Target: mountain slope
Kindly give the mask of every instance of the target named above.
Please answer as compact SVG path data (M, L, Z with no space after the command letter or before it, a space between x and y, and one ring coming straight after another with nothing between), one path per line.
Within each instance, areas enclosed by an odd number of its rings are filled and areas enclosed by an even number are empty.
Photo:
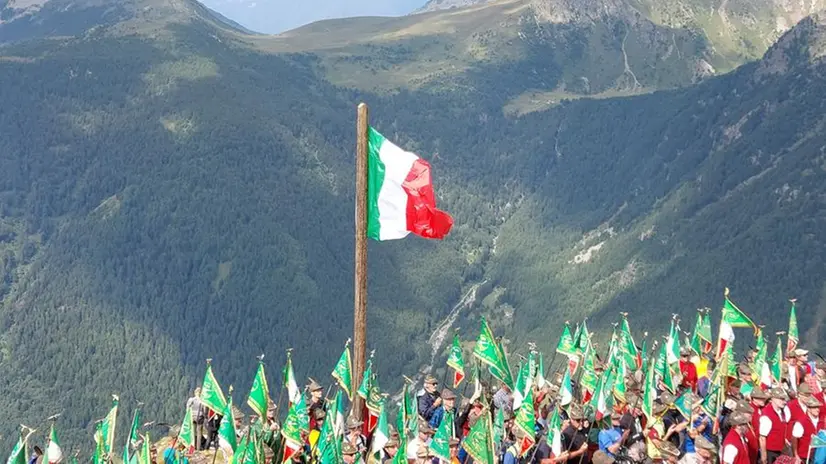
M461 73L462 87L410 87L389 80L393 92L360 90L328 82L331 43L320 30L335 26L332 37L353 37L346 47L383 48L348 32L347 26L374 24L373 38L393 19L323 23L277 38L247 37L197 13L197 4L131 3L176 9L178 16L138 16L74 37L29 41L0 47L0 290L3 331L0 337L0 414L13 418L0 429L8 446L16 421L33 424L62 409L63 446L78 445L88 452L93 421L103 415L112 392L121 393L126 420L130 406L144 400L147 420L179 422L186 392L198 382L208 356L222 385L235 384L237 402L249 388L257 355L265 353L274 395L285 349L292 347L297 374L324 381L351 330L354 107L361 100L371 104L372 124L392 140L431 159L440 205L455 216L456 228L444 243L411 239L370 245L370 349L375 348L383 386L393 391L402 372L413 374L431 362L430 336L465 294L474 296L455 318L465 338L475 337L479 313L488 315L499 333L506 332L516 353L529 340L550 351L562 320L590 315L595 328L604 330L619 310L629 310L635 330L663 331L672 311L689 318L696 307L720 305L722 286L730 286L738 304L771 332L784 326L786 298L798 297L801 327L812 327L803 339L810 348L821 344L826 303L823 240L826 163L822 133L824 77L822 18L809 18L787 35L760 61L696 86L632 97L560 101L548 110L506 114L502 109L553 71L563 75L558 57L540 53L547 41L527 59L480 60ZM390 47L382 58L413 68L422 56Z

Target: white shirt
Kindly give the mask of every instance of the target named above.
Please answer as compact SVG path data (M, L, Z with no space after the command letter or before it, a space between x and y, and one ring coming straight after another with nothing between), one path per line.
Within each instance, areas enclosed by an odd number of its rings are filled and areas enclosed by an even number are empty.
M418 459L417 454L419 448L423 443L426 447L430 445L431 439L424 443L420 439L418 436L408 443L406 451L406 458L409 460L414 460Z
M729 444L724 447L723 452L723 462L726 464L732 464L736 458L738 453L738 449L734 446Z
M729 444L723 448L722 456L722 460L724 464L732 464L739 452L737 448L733 445ZM740 440L744 444L746 443L741 435L737 434L737 436Z
M804 428L802 424L798 421L796 421L793 426L792 431L792 436L795 438L802 438L804 433ZM819 420L810 416L807 416L814 426L817 430Z
M759 421L759 432L760 436L764 437L768 436L771 430L772 426L772 422L770 418L765 415L761 415ZM775 408L775 411L780 418L784 422L788 422L790 414L788 407L785 407L782 411L778 412Z
M789 382L790 386L793 391L797 392L797 373L798 375L796 363L795 365L788 365L789 378Z

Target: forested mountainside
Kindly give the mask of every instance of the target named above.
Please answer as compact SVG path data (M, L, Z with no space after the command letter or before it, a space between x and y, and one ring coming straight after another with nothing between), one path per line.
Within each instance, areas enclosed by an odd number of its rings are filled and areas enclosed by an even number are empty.
M0 47L0 289L3 331L0 337L0 415L14 419L0 425L6 446L18 422L33 424L61 410L66 442L90 448L92 426L118 392L124 405L146 402L145 415L169 422L179 421L187 391L200 380L208 356L222 385L234 384L240 397L250 388L257 355L265 352L272 383L277 386L285 349L291 346L297 375L325 380L352 328L353 159L356 103L370 104L373 125L394 142L431 160L440 207L452 213L457 223L447 241L408 240L370 244L370 347L385 355L377 367L388 389L431 363L433 334L453 309L464 337L474 337L481 313L516 347L533 340L549 354L564 320L590 316L592 328L604 332L620 310L629 311L634 330L663 330L673 311L689 319L698 306L719 307L725 285L742 308L770 331L784 328L788 297L796 297L804 345L819 347L826 304L824 257L826 146L823 135L824 34L821 16L808 17L756 62L691 86L689 77L674 89L618 99L606 93L624 91L615 74L606 73L600 92L558 90L572 61L542 52L542 42L506 60L469 58L451 74L431 74L411 84L406 70L431 65L428 42L389 46L377 18L325 24L333 32L374 23L377 42L346 45L377 52L387 70L358 57L348 64L384 86L348 84L316 25L278 37L247 36L185 0L136 0L117 22L11 41ZM684 61L660 61L656 73L683 76ZM36 10L0 24L2 32Z

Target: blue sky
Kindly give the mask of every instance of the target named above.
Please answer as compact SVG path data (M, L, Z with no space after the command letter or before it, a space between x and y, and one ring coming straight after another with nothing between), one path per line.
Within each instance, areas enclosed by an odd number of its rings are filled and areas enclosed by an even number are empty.
M323 19L357 16L398 16L406 14L425 4L427 0L199 0L204 4L246 27L255 31L267 33L278 33L315 21Z

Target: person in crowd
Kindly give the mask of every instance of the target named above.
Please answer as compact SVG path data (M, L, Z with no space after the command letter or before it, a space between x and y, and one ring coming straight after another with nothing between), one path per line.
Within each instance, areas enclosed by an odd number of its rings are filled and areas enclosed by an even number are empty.
M520 444L525 435L524 431L517 427L512 429L515 440L509 442L502 460L502 464L519 464L520 450Z
M690 359L692 353L691 349L687 347L683 347L680 352L679 368L682 378L681 386L694 392L698 391L697 390L698 375L696 366Z
M418 452L421 447L425 447L426 448L430 446L431 441L434 431L427 422L420 422L418 428L418 436L408 442L406 450L406 455L408 462L415 462L418 458Z
M434 430L438 428L441 423L446 412L450 412L454 413L454 429L456 425L455 416L455 403L456 395L449 389L446 388L442 390L440 397L442 402L435 410L429 421L429 424Z
M753 389L752 369L749 364L745 364L738 365L738 377L740 381L740 390L739 392L742 397L748 397Z
M424 381L424 386L423 391L420 392L418 399L418 414L426 421L430 421L436 409L441 405L442 401L437 390L438 382L436 378L431 375L427 375Z
M680 450L674 445L668 441L662 441L660 444L660 448L659 450L662 457L662 462L670 464L676 464L679 462Z
M695 453L694 464L715 464L717 461L717 448L712 441L707 439L704 435L699 435L694 440ZM685 462L681 460L681 464Z
M193 392L193 396L188 399L186 407L190 410L193 424L193 434L195 438L195 449L199 450L203 449L204 425L207 407L204 407L200 399L201 392L201 388L197 387Z
M449 454L450 460L448 461L440 460L441 463L446 464L462 464L458 457L459 447L460 441L455 438L449 438Z
M344 437L344 442L348 443L354 447L359 455L362 455L367 449L367 438L363 435L362 430L363 421L359 420L352 416L347 418L346 426L347 432Z
M598 438L599 450L614 459L616 454L630 434L630 429L623 430L620 426L621 414L617 412L612 412L611 417L611 421L603 430L599 432Z
M660 401L667 408L663 415L662 419L665 430L672 430L672 426L676 432L676 433L667 434L663 439L668 441L679 448L681 435L688 425L687 419L673 406L676 399L673 395L665 391L660 396Z
M343 463L348 464L353 464L356 462L357 456L359 453L358 449L352 444L346 441L342 445L342 459Z
M309 382L307 386L307 390L310 395L307 407L308 414L310 419L310 428L320 428L315 426L315 417L314 412L317 410L326 410L325 405L323 387L316 381L312 378L308 378Z
M512 392L509 386L503 383L502 382L501 388L493 395L493 405L496 410L503 410L506 415L513 415L513 404L514 400Z
M775 387L770 392L770 402L762 411L762 415L759 421L760 459L760 464L773 464L776 459L780 456L785 446L787 434L786 430L790 419L790 415L787 405L789 398L786 392L781 387Z
M810 457L810 447L811 439L818 431L823 429L824 425L820 416L820 410L823 405L818 399L813 396L805 396L803 399L806 410L805 414L793 420L791 428L791 442L793 455L806 463Z
M695 440L701 436L709 440L713 440L712 427L713 425L711 420L702 409L702 400L693 397L689 400L692 404L692 421L690 426L686 430L686 434L683 445L683 450L685 454L684 461L689 464L694 464L696 461L696 453Z
M42 460L43 453L42 449L38 446L34 446L32 455L30 456L27 464L36 464Z
M383 448L380 454L380 463L383 464L391 463L399 451L399 440L398 436L391 436Z
M587 431L585 427L585 416L581 407L577 405L573 405L568 408L568 418L569 422L562 432L561 443L562 455L555 457L554 462L570 464L590 464L590 458L587 453L588 449Z
M752 464L749 457L748 442L746 436L746 431L748 430L751 419L749 414L737 411L733 413L729 419L732 426L728 434L723 441L722 452L722 464Z
M710 355L693 355L691 359L695 365L698 379L696 393L703 398L707 395L710 384L710 376L713 369L712 360L709 359Z
M309 444L311 448L316 449L319 436L320 436L320 432L326 418L326 411L322 408L316 408L313 412L312 423L309 436Z

